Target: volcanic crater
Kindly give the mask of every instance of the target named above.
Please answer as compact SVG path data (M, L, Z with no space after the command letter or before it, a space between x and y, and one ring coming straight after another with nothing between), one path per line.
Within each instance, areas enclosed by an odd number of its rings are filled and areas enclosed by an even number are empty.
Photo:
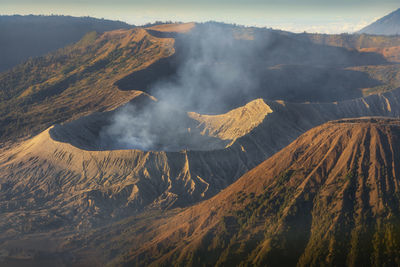
M204 115L193 112L186 112L172 108L162 103L152 101L144 103L131 103L112 111L92 114L68 123L54 125L49 131L51 138L56 141L70 144L78 148L91 151L122 150L131 150L154 151L176 152L188 150L201 151L208 151L224 149L237 139L247 134L261 123L267 114L273 111L260 99L255 100L244 106L224 114L214 115Z

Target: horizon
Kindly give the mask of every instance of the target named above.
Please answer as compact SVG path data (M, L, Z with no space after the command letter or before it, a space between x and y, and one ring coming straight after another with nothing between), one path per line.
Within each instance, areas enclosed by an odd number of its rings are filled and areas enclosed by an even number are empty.
M264 27L294 32L326 33L328 34L349 33L355 32L396 10L400 7L396 1L386 0L376 3L371 0L364 1L354 0L346 2L342 0L332 3L326 1L304 0L300 3L289 0L285 0L278 3L274 0L252 0L245 2L241 0L235 0L231 2L224 0L215 1L207 0L200 3L193 0L185 2L181 0L172 0L166 4L160 0L153 0L151 4L138 0L131 1L123 0L116 0L114 4L105 0L97 1L95 6L94 0L72 1L68 3L60 0L39 0L34 5L25 0L0 0L3 8L1 15L41 15L45 16L58 15L81 17L91 17L95 18L121 21L133 25L142 25L159 21L190 22L202 22L213 21L246 26Z

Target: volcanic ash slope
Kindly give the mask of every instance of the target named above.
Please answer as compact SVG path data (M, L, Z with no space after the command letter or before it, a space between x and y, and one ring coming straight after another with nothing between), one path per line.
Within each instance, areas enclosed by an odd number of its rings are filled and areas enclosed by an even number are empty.
M44 221L54 226L67 224L73 227L77 224L90 226L109 218L119 218L137 213L149 208L167 208L187 205L213 196L232 183L245 173L284 147L307 130L330 120L349 117L376 116L400 116L399 89L385 94L335 103L292 104L280 101L266 101L259 99L223 115L202 115L194 113L184 114L182 121L188 122L192 130L189 136L197 135L204 143L205 151L183 149L177 152L129 150L111 150L97 149L85 140L94 140L98 134L99 127L93 127L109 119L107 113L98 113L67 124L55 126L32 139L3 149L0 154L0 172L1 178L0 209L7 214L0 223L7 229L12 226L10 222L17 224L34 224L29 228L33 231L38 229L35 222L28 222L22 217L15 216L17 213L32 212L32 218L38 210L38 224ZM56 130L53 136L58 138L53 139L50 134L51 130ZM56 216L47 216L53 212Z
M399 177L400 155L400 121L396 119L372 118L333 121L312 129L301 136L287 147L246 174L233 184L214 197L166 219L159 219L144 231L129 235L129 231L124 233L130 240L130 264L141 264L185 266L248 266L384 266L396 266L400 264L400 197Z
M0 154L0 173L1 178L0 197L0 209L5 215L0 224L7 228L12 226L11 221L18 225L31 224L32 232L40 228L35 222L28 222L22 217L15 214L30 212L32 217L38 216L37 223L56 220L55 227L67 222L72 227L77 224L88 226L108 218L116 218L134 214L147 208L166 208L174 206L185 206L189 204L214 195L227 186L249 169L252 161L246 158L246 152L239 146L230 144L236 139L252 131L272 110L261 100L255 100L247 105L224 115L210 116L205 120L197 113L198 121L191 118L185 113L186 118L182 117L182 121L187 121L193 129L187 136L197 135L194 139L203 141L203 148L207 148L211 151L191 151L185 149L177 152L157 151L142 151L137 149L115 150L96 149L94 140L98 137L99 125L110 119L115 112L97 113L70 123L54 126L31 139L3 150ZM201 123L207 123L208 127L203 127Z

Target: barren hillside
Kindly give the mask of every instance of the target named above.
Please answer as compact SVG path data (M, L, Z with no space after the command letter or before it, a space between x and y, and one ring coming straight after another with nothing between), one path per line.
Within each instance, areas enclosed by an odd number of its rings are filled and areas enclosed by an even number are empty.
M330 122L308 131L287 147L243 176L235 183L213 198L164 219L158 219L144 231L131 232L128 239L131 248L124 258L134 265L138 264L187 266L210 265L222 266L231 265L243 265L328 266L368 266L385 264L399 265L398 252L400 239L398 222L400 214L398 175L400 138L400 124L398 120L381 118L361 118Z

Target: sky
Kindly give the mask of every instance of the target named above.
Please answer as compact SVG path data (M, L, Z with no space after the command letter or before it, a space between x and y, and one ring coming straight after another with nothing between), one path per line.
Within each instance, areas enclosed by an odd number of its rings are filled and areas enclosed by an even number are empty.
M400 8L400 0L111 0L0 0L0 15L19 14L23 15L32 14L51 15L49 14L80 16L89 16L108 19L125 21L131 24L139 25L159 20L163 21L202 22L211 20L229 23L235 23L248 26L255 26L268 27L296 32L302 32L339 33L346 32L350 33L358 30L379 18L399 8Z

